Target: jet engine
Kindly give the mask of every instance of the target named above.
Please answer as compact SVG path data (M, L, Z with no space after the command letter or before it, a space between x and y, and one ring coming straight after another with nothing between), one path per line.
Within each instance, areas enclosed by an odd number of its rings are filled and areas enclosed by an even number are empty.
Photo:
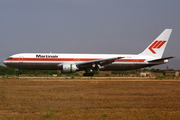
M77 71L78 69L76 65L74 64L62 64L61 74L62 73L73 73Z

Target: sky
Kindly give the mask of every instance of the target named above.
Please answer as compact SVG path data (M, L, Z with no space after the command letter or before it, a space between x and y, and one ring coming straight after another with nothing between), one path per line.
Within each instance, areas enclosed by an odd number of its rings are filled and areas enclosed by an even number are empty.
M141 52L163 31L168 28L173 29L171 36L163 56L165 57L176 56L176 58L170 60L168 64L160 65L154 68L166 69L167 65L171 68L180 70L180 50L179 46L180 40L180 0L0 0L0 65L3 65L4 60L11 55L18 53L47 53L51 52L56 53L79 53L116 54L137 54Z

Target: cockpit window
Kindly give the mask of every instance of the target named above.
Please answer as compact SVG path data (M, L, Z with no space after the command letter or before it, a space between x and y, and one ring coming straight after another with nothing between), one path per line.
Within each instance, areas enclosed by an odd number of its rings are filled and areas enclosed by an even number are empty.
M10 57L8 58L6 58L12 60L14 58Z

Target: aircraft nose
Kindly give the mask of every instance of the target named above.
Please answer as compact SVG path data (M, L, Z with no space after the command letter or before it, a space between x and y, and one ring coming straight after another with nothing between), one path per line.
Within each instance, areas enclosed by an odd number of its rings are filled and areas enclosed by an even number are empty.
M7 62L6 61L5 59L3 62L3 63L5 66Z

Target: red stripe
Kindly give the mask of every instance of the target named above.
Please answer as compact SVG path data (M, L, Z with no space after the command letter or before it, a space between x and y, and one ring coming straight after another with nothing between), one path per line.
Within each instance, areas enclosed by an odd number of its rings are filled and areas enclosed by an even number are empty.
M22 59L18 58L14 58L12 59L7 59L4 61L89 61L96 60L100 60L102 59L98 59L92 58L94 59L90 58L81 58L77 59L71 58L20 58ZM119 59L115 60L115 62L143 62L146 60L144 59Z
M115 60L115 62L144 62L146 60L144 59L117 59L119 60Z
M14 58L12 59L6 59L6 61L23 61L21 60L26 61L86 61L97 60L101 60L99 59L85 58L73 59L75 58Z
M155 46L158 42L159 41L155 41L149 48L151 47L152 49L154 45Z
M157 54L156 53L153 49L152 50L153 46L155 46L158 41L155 41L149 48L149 49L153 54Z
M161 46L167 41L164 41L157 47L158 49L161 48Z
M155 44L153 48L157 48L158 45L162 43L162 41L159 41L156 45Z

